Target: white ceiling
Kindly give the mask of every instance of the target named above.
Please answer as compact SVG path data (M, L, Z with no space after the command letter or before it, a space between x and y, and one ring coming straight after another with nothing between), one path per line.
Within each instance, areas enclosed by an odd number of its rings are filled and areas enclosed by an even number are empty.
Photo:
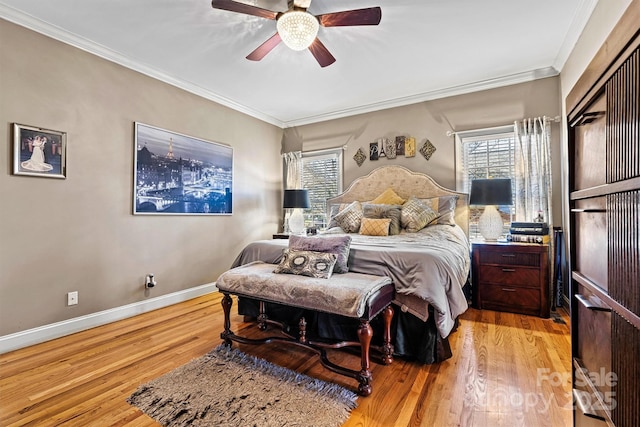
M338 61L322 69L308 51L295 52L280 44L260 62L247 61L244 57L275 33L275 21L212 8L209 0L0 0L0 17L27 27L278 126L289 127L556 75L560 71L598 0L313 0L309 12L315 14L377 6L382 7L382 20L378 26L320 28L319 37ZM286 9L282 0L242 0L247 3L274 10Z

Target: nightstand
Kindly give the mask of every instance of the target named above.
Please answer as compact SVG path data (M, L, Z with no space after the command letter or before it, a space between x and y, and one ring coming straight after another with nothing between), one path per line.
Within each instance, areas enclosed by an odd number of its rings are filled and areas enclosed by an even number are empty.
M472 244L472 261L473 303L476 308L535 315L546 318L550 316L549 265L549 246L538 244L514 243L496 243L482 242Z

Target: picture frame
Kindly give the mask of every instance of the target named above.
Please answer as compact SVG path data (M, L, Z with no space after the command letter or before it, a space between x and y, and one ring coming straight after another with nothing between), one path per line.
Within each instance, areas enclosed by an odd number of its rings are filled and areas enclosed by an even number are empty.
M232 215L233 163L233 150L230 146L174 132L135 121L134 158L133 215Z
M49 178L66 179L67 132L14 123L13 128L13 174Z

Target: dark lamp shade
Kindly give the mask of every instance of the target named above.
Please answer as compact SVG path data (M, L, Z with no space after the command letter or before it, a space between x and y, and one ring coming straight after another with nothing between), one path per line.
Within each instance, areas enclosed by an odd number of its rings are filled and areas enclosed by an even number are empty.
M288 190L284 190L283 208L310 208L310 203L308 194L308 190L302 189L290 189Z
M471 185L469 205L512 205L512 198L511 179L478 179L472 181Z

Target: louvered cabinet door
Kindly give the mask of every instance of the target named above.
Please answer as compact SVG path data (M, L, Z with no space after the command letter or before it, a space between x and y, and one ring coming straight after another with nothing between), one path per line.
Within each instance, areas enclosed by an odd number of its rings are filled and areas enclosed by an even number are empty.
M634 1L619 24L629 39L619 40L621 33L614 31L583 76L594 84L585 86L579 81L575 86L586 88L584 93L570 94L568 98L576 101L571 105L567 105L569 186L569 233L571 272L571 315L574 391L574 426L613 425L620 427L640 426L640 272L640 5ZM594 81L592 65L601 69ZM610 51L612 46L620 46L621 52Z

